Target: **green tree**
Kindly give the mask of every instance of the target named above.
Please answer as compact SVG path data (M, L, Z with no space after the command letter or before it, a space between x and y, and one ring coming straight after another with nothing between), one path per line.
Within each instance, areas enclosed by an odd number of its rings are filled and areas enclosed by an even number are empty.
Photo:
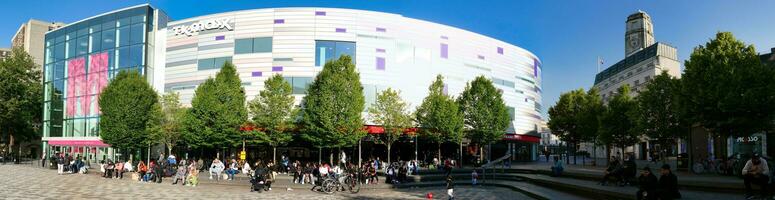
M597 138L600 129L599 116L605 111L603 103L598 91L598 89L593 87L594 88L589 89L582 99L580 107L580 114L576 116L576 120L578 124L579 133L581 137L579 142L592 142L595 146L595 152L593 152L596 156L597 144L601 144L600 143ZM585 161L585 156L582 157L582 163L586 162ZM576 161L575 157L576 155L574 151L574 165Z
M605 110L600 118L600 131L598 139L600 139L602 143L607 144L607 149L610 156L611 145L622 148L633 145L639 141L639 137L641 134L636 127L638 114L637 103L630 95L630 86L625 84L624 86L620 87L607 104L607 109Z
M226 62L217 74L215 78L209 78L203 83L198 86L193 97L190 110L188 111L184 125L186 134L184 136L188 144L195 148L221 148L237 146L243 139L243 134L239 131L239 127L247 120L247 114L244 90L241 86L241 82L239 78L234 65L230 62Z
M464 123L463 115L457 102L451 97L444 93L444 87L443 76L437 75L436 79L429 87L429 94L426 96L421 105L416 108L415 115L415 119L420 128L420 134L430 141L438 144L438 158L441 159L441 145L444 141L455 142L462 145L462 140L465 136L463 131ZM459 153L462 161L462 147Z
M680 98L682 115L687 117L689 122L698 124L708 129L714 134L723 138L734 135L746 135L761 131L771 130L774 117L775 105L774 82L772 68L763 66L752 45L748 45L738 40L730 32L718 32L715 38L703 45L696 47L685 64L685 69L681 82L681 94ZM721 145L722 154L726 152L726 147Z
M28 141L41 136L37 133L43 117L41 107L43 99L42 87L39 68L33 61L32 57L22 49L17 47L12 50L11 56L0 62L0 136L6 138L9 153L14 152L12 147L15 143L21 145L24 141Z
M400 92L389 88L378 94L376 101L368 110L372 121L376 125L381 125L384 129L384 133L379 136L381 142L387 146L388 154L387 161L391 164L391 148L394 142L400 138L404 130L412 126L412 122L411 117L407 110L409 105L403 101L400 96Z
M293 139L290 131L294 128L295 115L296 111L294 104L295 99L292 95L292 86L286 81L285 81L281 74L276 74L264 82L264 88L257 97L248 103L249 110L253 121L262 131L254 131L259 141L266 143L273 147L273 162L276 162L276 147L280 145L285 145Z
M365 132L363 129L363 120L361 114L364 109L365 102L360 81L359 74L355 71L355 67L350 56L344 55L338 59L330 61L325 64L322 71L317 75L313 83L309 86L308 93L304 98L302 105L301 117L300 124L304 130L303 138L309 141L319 148L332 148L352 146L365 136Z
M659 75L655 76L652 80L647 83L645 90L640 92L637 99L638 107L637 125L639 131L647 136L651 139L655 140L662 146L674 144L678 138L684 138L687 129L683 124L680 118L677 98L680 87L678 79L671 77L665 70Z
M153 107L157 103L158 95L148 83L145 77L133 70L124 70L119 72L116 76L104 89L99 98L99 105L102 113L99 123L100 129L100 136L103 141L115 148L129 152L133 152L146 147L149 142L148 124L153 118Z
M166 146L168 151L168 155L172 153L172 149L177 145L181 138L183 132L182 129L182 122L186 113L186 109L182 107L179 101L179 94L176 92L168 92L161 96L161 97L157 103L153 106L151 111L152 120L149 120L149 124L147 127L152 141L160 142Z
M465 125L469 128L469 138L474 142L484 145L490 145L495 142L501 140L511 121L509 113L503 100L501 92L493 86L492 81L482 76L478 76L472 81L468 83L458 100L462 112L463 112Z
M548 113L550 118L548 125L553 134L557 135L561 140L565 141L568 148L573 145L573 151L575 152L578 143L582 141L586 138L578 120L584 117L584 111L582 107L586 95L583 89L578 89L571 91L562 94L556 104L548 109ZM569 158L566 156L566 163L569 163Z

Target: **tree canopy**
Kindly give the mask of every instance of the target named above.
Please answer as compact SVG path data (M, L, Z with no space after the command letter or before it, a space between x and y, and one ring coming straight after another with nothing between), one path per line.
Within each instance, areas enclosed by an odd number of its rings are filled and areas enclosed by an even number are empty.
M452 142L460 142L464 137L463 129L464 125L463 115L456 101L451 97L444 93L444 87L443 76L437 75L436 79L429 87L429 94L424 99L421 105L416 108L415 115L415 119L420 128L421 135L433 142L441 143L445 141Z
M501 92L494 87L492 81L482 76L478 76L472 81L468 83L461 95L457 100L464 117L464 123L469 129L469 138L473 141L482 144L489 144L501 140L511 121L509 113L503 100Z
M775 93L773 69L763 65L752 45L748 45L738 40L730 32L718 32L715 37L705 44L695 48L690 57L685 63L685 68L681 83L681 94L680 99L683 116L687 116L690 122L697 123L717 134L722 136L737 135L746 135L765 130L770 130L775 119Z
M158 95L148 83L145 77L141 75L136 70L122 70L116 76L104 89L99 98L99 105L102 112L99 123L100 129L100 136L103 141L115 148L126 150L135 150L143 148L148 144L150 135L148 131L149 121L153 120L153 107L157 103Z
M0 62L0 135L4 138L12 138L17 142L40 137L37 133L43 117L42 112L43 99L42 86L40 76L40 71L34 62L31 56L22 49L17 47L12 50L11 56Z
M176 92L167 92L161 97L157 103L153 105L151 112L152 120L149 120L149 125L147 126L150 136L153 141L165 144L168 150L168 154L171 154L173 148L180 140L183 133L182 128L182 122L188 109L182 107L179 101L179 94Z
M240 126L247 120L247 113L245 105L245 94L234 65L230 62L226 62L217 74L215 78L209 78L203 83L198 86L192 99L191 108L188 112L184 121L184 125L186 133L184 136L188 144L195 148L199 147L216 148L237 146L237 144L241 144L243 135L239 130Z
M303 138L311 142L317 147L342 147L351 146L358 142L365 134L363 127L363 120L361 114L364 110L364 102L363 90L360 80L359 74L355 71L355 67L350 56L344 55L336 60L328 61L309 87L307 94L303 99L300 124L304 131Z
M679 79L674 78L664 71L659 75L655 76L652 80L646 83L646 89L640 92L637 101L639 109L637 119L638 130L652 139L661 140L670 140L682 138L686 135L686 129L680 119L679 110L679 106L677 100L680 87Z
M379 141L387 145L388 153L388 163L391 163L391 156L390 158L392 144L400 138L406 128L412 127L412 122L410 114L408 112L408 104L403 101L400 96L400 92L389 88L379 93L374 104L368 109L371 120L375 125L381 125L384 129L384 133L379 136Z
M630 86L626 84L616 90L617 91L608 102L607 107L600 118L600 131L598 139L600 139L602 143L609 144L620 147L624 147L632 145L639 141L639 137L641 134L636 127L637 119L637 104L630 94Z
M260 142L266 143L273 147L284 145L292 140L292 136L290 131L294 128L296 108L294 106L295 99L292 95L292 86L286 81L285 81L281 74L276 74L264 82L264 88L255 99L248 103L249 110L253 121L261 131L256 131L256 136Z

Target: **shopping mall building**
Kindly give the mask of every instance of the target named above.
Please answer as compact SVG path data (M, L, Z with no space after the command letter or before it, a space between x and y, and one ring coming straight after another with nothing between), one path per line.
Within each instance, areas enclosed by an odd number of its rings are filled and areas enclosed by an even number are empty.
M263 81L275 74L281 74L293 87L293 93L299 102L307 88L326 61L345 55L352 56L361 78L367 105L374 102L376 94L387 88L400 90L402 98L413 107L420 105L436 75L440 74L445 77L446 93L456 96L462 92L466 83L481 75L491 79L502 93L512 120L500 148L502 152L509 148L521 150L527 160L534 159L536 145L539 140L538 130L541 124L541 62L534 54L517 46L462 29L387 13L360 10L329 8L281 8L246 10L220 13L173 21L162 11L149 5L141 5L108 12L75 22L46 34L44 67L45 89L43 148L49 155L54 152L72 152L96 160L113 156L117 153L99 140L99 94L117 72L123 70L135 70L146 75L148 82L159 92L179 92L183 104L189 105L197 85L216 74L223 63L229 61L235 64L248 100L253 99L263 87Z

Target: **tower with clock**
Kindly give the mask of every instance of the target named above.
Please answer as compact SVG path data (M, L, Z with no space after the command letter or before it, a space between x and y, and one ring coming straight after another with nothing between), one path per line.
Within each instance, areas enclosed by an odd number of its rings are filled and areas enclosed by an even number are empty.
M632 14L628 17L626 22L625 41L625 57L639 50L650 46L655 43L653 32L653 27L652 22L650 16L646 13L640 10L636 13Z

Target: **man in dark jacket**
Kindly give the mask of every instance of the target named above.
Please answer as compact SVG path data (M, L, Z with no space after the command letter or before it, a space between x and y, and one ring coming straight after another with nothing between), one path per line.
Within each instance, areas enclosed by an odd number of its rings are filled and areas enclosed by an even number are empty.
M658 182L656 176L652 174L649 167L644 167L642 172L638 179L639 181L639 189L636 193L636 198L639 200L643 199L650 200L656 200L658 195L656 192Z
M657 191L660 196L660 199L664 200L668 200L681 198L680 192L678 191L677 178L671 171L669 164L664 164L661 168L660 172L661 174L659 181L659 185Z
M454 199L454 181L451 175L447 175L446 179L446 183L447 193L449 198L447 199L451 200Z

